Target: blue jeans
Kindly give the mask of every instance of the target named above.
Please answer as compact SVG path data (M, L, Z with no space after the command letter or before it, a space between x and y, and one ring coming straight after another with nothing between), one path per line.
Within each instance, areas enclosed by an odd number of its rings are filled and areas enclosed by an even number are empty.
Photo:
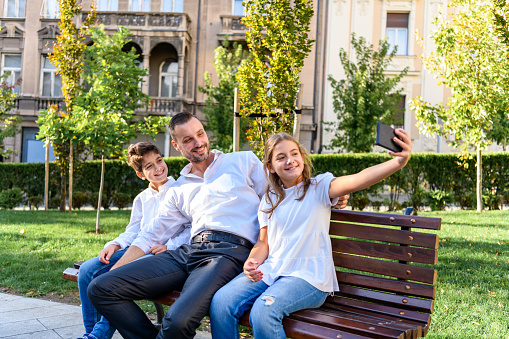
M78 280L79 292L82 308L82 316L86 335L94 339L110 339L115 331L115 327L114 329L105 318L100 315L91 303L87 295L87 289L91 281L98 276L109 271L114 264L119 260L127 249L117 251L111 256L109 265L100 262L98 257L93 258L83 263L79 269Z
M256 339L287 339L282 324L283 317L298 310L309 308L316 308L322 305L326 298L328 293L320 291L301 278L281 276L273 285L269 286L262 281L253 282L247 278L243 272L215 293L210 309L212 338L216 339L239 338L238 319L252 306L249 322L253 328L253 334Z

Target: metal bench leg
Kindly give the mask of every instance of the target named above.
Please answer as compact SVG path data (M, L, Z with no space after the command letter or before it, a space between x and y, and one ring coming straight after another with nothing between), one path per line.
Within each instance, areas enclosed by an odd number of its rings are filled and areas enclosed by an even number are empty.
M155 323L153 324L158 328L156 329L160 330L162 323L163 318L165 313L164 312L163 305L159 303L155 302L153 302L154 305L156 310L157 318Z

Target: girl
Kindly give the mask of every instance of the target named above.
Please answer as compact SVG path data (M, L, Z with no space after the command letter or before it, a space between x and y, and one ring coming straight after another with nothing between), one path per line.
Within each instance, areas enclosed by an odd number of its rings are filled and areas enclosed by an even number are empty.
M338 290L329 237L330 207L336 203L338 197L369 187L405 166L410 156L412 145L408 132L397 128L394 141L404 149L400 153L389 152L394 158L384 163L370 167L356 174L334 178L329 172L311 179L311 163L305 149L287 133L280 133L272 136L266 141L264 165L268 181L266 193L261 202L258 215L261 229L257 241L244 265L244 272L219 290L213 298L210 310L213 338L221 339L230 338L239 338L238 323L239 317L252 306L250 321L256 339L267 339L286 338L282 323L283 317L300 309L320 307L329 293Z

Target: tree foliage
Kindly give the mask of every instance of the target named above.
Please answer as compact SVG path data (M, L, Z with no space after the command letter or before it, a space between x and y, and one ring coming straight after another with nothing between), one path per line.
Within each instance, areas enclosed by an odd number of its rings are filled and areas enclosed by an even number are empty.
M344 49L340 49L339 57L346 76L346 79L336 80L330 75L329 80L333 89L333 104L337 117L337 121L328 123L327 131L335 133L331 143L327 148L332 149L338 148L343 151L352 152L370 152L375 143L377 121L387 122L394 116L398 109L402 89L398 89L399 81L407 72L408 68L389 78L385 73L397 51L397 47L390 52L390 46L387 40L380 40L378 50L374 50L373 45L367 43L364 37L356 38L355 34L352 34L351 42L356 58L356 62L350 61L348 54Z
M15 101L17 94L13 91L14 87L20 84L21 80L20 78L16 84L8 84L5 80L10 75L6 73L0 76L0 145L2 144L4 139L10 137L14 137L18 132L23 119L18 114L11 115L15 108ZM8 158L14 151L3 146L0 149L0 156Z
M481 151L496 141L503 143L509 132L509 125L507 119L507 81L509 62L504 48L497 36L494 24L493 5L492 1L452 0L449 6L458 8L457 13L445 18L440 15L434 18L433 23L437 28L431 34L431 40L435 43L436 51L428 53L424 58L424 63L427 69L436 75L439 80L439 85L443 84L451 89L452 93L447 102L433 105L425 101L420 97L414 99L412 103L421 132L449 136L452 140L451 145L467 152L473 147L477 150L479 162L481 158ZM481 166L478 162L477 194L479 212L481 208L482 180Z
M313 15L313 4L311 0L282 0L278 1L264 0L248 0L244 2L247 15L242 19L247 28L246 38L252 57L248 63L239 67L237 77L239 84L239 97L241 105L241 116L264 113L265 117L252 119L247 134L247 139L258 155L262 155L265 139L272 134L282 131L292 131L293 123L293 117L290 113L295 107L295 103L299 82L299 75L304 63L304 60L311 50L313 42L308 36L310 29L310 21Z
M138 66L137 55L134 48L130 51L123 53L122 49L129 41L130 31L122 26L111 36L107 35L102 26L91 29L91 36L94 43L85 50L85 68L83 76L84 89L77 98L73 116L74 133L96 156L101 157L103 164L97 205L101 207L101 202L104 172L104 159L110 157L118 157L123 155L125 145L140 133L154 136L169 122L169 118L163 117L148 117L135 122L135 109L148 105L149 97L141 91L140 84L149 71ZM98 208L98 215L95 232L99 232L99 218L100 208Z
M249 53L243 50L242 45L235 42L230 50L228 39L226 37L221 46L218 46L214 51L215 54L214 65L218 78L218 82L217 86L213 83L211 73L205 72L204 77L205 87L198 87L201 92L207 95L203 111L207 120L206 129L214 133L210 139L212 147L227 152L231 152L233 145L233 121L234 99L234 89L238 86L236 75L238 67L247 62ZM242 119L241 124L240 144L244 144L247 140L244 132L247 128L245 119Z

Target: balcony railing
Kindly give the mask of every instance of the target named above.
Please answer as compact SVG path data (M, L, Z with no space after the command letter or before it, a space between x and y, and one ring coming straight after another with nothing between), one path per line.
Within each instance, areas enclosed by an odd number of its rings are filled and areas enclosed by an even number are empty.
M97 24L103 24L106 26L119 26L155 28L155 27L164 28L169 28L173 30L182 30L187 31L189 30L191 21L188 15L184 13L148 13L126 12L97 12ZM84 13L82 17L84 21L88 13Z
M65 110L65 104L63 98L45 97L18 97L15 102L15 110L17 111L22 115L37 115L42 110L47 110L52 105L57 105L61 110ZM154 114L163 115L169 113L176 113L182 111L182 100L174 98L166 98L152 97L148 106L137 109L136 113L143 115Z
M229 40L245 40L245 33L247 30L246 26L241 22L242 16L223 15L225 16L221 16L221 28L220 33L217 35L221 37L227 35L233 38ZM237 38L234 37L237 36Z

